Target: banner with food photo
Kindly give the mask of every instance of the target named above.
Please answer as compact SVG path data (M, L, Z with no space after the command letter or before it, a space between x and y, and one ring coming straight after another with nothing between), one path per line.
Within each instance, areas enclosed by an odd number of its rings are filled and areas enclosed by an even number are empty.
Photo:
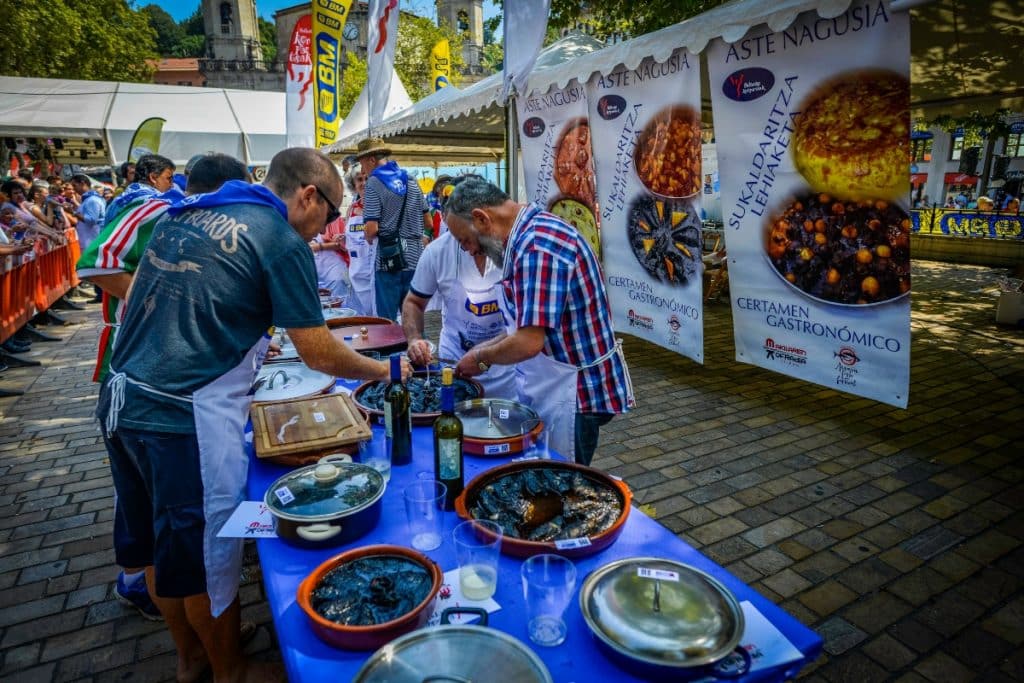
M565 88L553 87L543 94L537 92L516 99L525 180L528 199L562 218L578 229L600 257L599 223L597 217L596 186L585 87L573 79Z
M594 75L587 85L592 137L601 143L594 145L604 273L615 324L618 331L631 333L703 363L703 333L701 243L702 178L699 58L679 49L666 61L645 60L633 70L622 65L608 73Z
M737 360L900 407L908 405L910 327L909 104L909 17L878 0L851 6L844 14L826 19L813 12L803 14L787 29L775 32L763 26L734 43L715 42L707 51L722 193L722 209L728 253Z

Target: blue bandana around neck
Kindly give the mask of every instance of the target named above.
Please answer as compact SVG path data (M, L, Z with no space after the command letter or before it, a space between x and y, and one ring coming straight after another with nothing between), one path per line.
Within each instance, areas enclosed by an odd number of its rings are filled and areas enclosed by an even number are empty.
M176 172L173 176L173 183L183 192L185 192L187 185L187 176Z
M378 178L389 190L399 196L403 196L407 193L408 174L405 170L401 169L395 161L390 161L385 164L376 168L372 171L371 175Z
M154 187L150 185L142 183L132 183L126 187L124 191L113 200L106 209L106 216L110 219L118 215L123 208L129 204L139 199L145 198L159 194L159 191Z
M287 221L287 208L285 203L264 186L251 184L238 180L232 180L227 182L216 191L211 193L192 195L171 203L168 209L168 215L176 215L187 210L202 208L209 208L233 204L253 204L269 207L276 210Z

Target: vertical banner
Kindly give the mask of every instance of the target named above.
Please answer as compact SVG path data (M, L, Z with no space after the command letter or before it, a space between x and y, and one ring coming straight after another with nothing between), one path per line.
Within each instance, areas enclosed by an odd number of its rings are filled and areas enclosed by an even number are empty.
M312 38L311 16L307 14L300 17L293 30L288 51L286 71L286 115L287 147L312 147L314 143L314 108L312 99L313 74L311 50Z
M368 126L371 132L383 122L390 94L399 15L398 0L370 0L368 16L369 27L368 34L368 81L366 89L368 96Z
M588 114L586 88L574 79L567 87L560 89L552 87L547 93L516 98L527 198L562 218L577 229L588 241L596 254L600 255L600 241L596 194L595 171Z
M335 142L340 121L338 106L340 91L340 66L342 30L346 22L351 0L313 0L312 27L313 40L316 56L314 86L315 116L315 143L317 148L325 147Z
M162 134L162 129L166 119L159 117L152 117L143 121L137 128L134 133L129 146L129 153L127 161L134 163L142 156L148 154L155 154L159 152Z
M503 5L503 84L502 103L504 104L513 93L521 93L525 90L527 82L545 38L550 7L550 0L517 0Z
M702 362L703 350L701 240L701 167L700 70L698 57L678 49L665 63L646 58L635 70L621 66L609 73L595 75L588 84L589 119L594 139L601 142L594 147L604 272L616 327Z
M450 45L448 39L442 39L435 44L431 51L430 60L431 76L435 91L439 90L450 85L451 70Z
M823 19L814 12L803 13L789 28L775 33L763 26L733 45L717 41L707 50L719 161L737 360L904 408L908 401L910 326L910 233L908 165L910 136L909 13L893 13L883 1L856 4L836 18Z

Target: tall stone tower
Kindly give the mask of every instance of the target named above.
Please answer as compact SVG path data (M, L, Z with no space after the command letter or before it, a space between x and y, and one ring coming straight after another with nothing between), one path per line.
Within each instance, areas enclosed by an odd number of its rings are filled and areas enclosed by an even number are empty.
M439 25L447 24L453 27L463 35L463 72L468 75L480 74L482 70L480 63L480 58L483 45L483 0L437 0L437 15Z
M206 78L206 86L256 90L275 90L280 91L284 89L284 74L280 62L265 62L263 58L255 0L201 0L205 31L205 56L199 60L200 70Z

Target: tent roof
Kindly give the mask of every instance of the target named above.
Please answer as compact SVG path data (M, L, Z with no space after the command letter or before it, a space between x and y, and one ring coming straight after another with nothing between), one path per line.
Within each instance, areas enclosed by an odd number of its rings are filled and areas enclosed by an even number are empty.
M912 12L911 98L915 116L931 117L940 113L963 114L973 109L990 110L1001 107L1024 110L1024 91L1019 74L1024 73L1024 25L1020 21L1022 0L998 0L972 4L970 16L965 16L957 0L893 0L889 9ZM620 64L633 69L649 56L663 62L678 48L684 47L694 54L702 52L710 41L719 37L731 43L740 39L753 27L764 24L777 31L789 26L801 12L814 10L825 19L845 13L853 0L736 0L672 26L607 47L586 36L571 35L542 51L527 86L527 92L546 92L550 87L563 88L574 78L582 82L598 72L606 73ZM458 96L434 94L388 120L375 133L387 138L397 158L412 161L439 160L494 159L504 154L504 118L500 105L501 74L495 74L459 92ZM365 133L340 138L330 152L350 151ZM701 92L707 97L706 68Z
M183 165L195 153L214 151L227 153L254 165L267 164L274 153L285 147L285 93L113 82L0 77L0 135L9 137L76 138L103 139L108 147L109 162L115 163L127 158L132 135L142 121L151 117L165 118L160 153Z

